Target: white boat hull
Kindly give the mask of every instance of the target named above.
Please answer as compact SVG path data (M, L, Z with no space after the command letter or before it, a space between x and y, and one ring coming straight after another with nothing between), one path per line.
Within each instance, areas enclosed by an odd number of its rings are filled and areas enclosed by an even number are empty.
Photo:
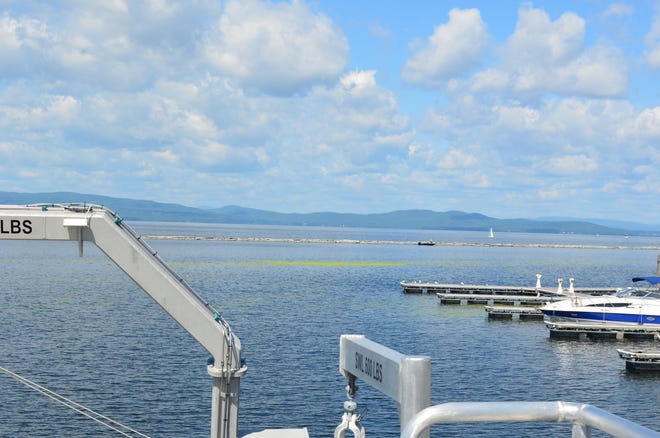
M582 296L576 295L561 301L547 304L540 308L546 323L563 324L577 324L584 326L615 328L643 327L652 329L656 328L660 329L660 292L656 289L638 289L630 288L618 292L613 296Z

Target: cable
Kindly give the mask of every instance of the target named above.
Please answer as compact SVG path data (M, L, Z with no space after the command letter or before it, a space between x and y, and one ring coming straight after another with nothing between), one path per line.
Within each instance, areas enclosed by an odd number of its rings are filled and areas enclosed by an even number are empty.
M1 366L0 371L28 387L77 412L102 425L117 432L123 436L132 437L138 436L139 437L149 438L148 435L143 434L136 430L119 422L97 412L63 396L13 372Z

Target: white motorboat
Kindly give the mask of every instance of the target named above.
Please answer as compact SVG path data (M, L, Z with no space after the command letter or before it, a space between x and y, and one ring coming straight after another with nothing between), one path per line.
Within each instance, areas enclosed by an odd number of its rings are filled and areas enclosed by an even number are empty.
M540 308L546 323L570 323L610 328L643 326L660 330L660 276L653 276L649 277L633 277L633 282L647 281L651 287L630 287L617 291L614 295L593 296L574 294L570 296L565 300L546 304Z

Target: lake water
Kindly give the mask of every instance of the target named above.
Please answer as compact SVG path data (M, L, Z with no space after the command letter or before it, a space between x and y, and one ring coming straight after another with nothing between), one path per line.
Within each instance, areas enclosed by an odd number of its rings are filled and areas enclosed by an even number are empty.
M550 339L542 321L489 321L482 306L441 306L434 296L403 295L399 282L406 280L533 286L540 272L544 286L556 285L557 278L575 278L575 286L628 286L633 275L655 275L658 254L660 245L660 238L498 233L490 240L485 233L335 228L141 223L131 223L139 234L404 241L531 243L619 246L623 249L335 244L280 242L152 240L148 244L202 296L220 310L242 342L249 373L241 380L240 429L247 430L282 427L308 427L311 437L331 437L342 416L346 381L338 372L339 335L357 333L403 353L432 357L432 404L453 401L564 401L589 403L660 432L660 377L628 374L616 348L658 346L658 341L575 341ZM153 437L203 437L209 434L211 381L206 371L207 353L95 247L88 244L81 259L73 242L0 242L0 334L0 365ZM118 435L1 375L0 380L0 436L15 437L69 436L75 437ZM431 436L570 436L570 426L553 424L434 425ZM356 399L368 437L398 437L397 405L362 383Z

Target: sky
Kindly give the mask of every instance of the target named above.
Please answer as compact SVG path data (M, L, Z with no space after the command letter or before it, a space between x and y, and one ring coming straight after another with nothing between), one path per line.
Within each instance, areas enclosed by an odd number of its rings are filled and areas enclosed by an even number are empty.
M0 190L32 193L67 191L206 207L232 205L291 213L321 212L378 213L411 209L476 212L499 218L576 217L660 223L660 0L620 1L430 1L302 0L297 1L225 0L64 0L58 1L0 0Z

